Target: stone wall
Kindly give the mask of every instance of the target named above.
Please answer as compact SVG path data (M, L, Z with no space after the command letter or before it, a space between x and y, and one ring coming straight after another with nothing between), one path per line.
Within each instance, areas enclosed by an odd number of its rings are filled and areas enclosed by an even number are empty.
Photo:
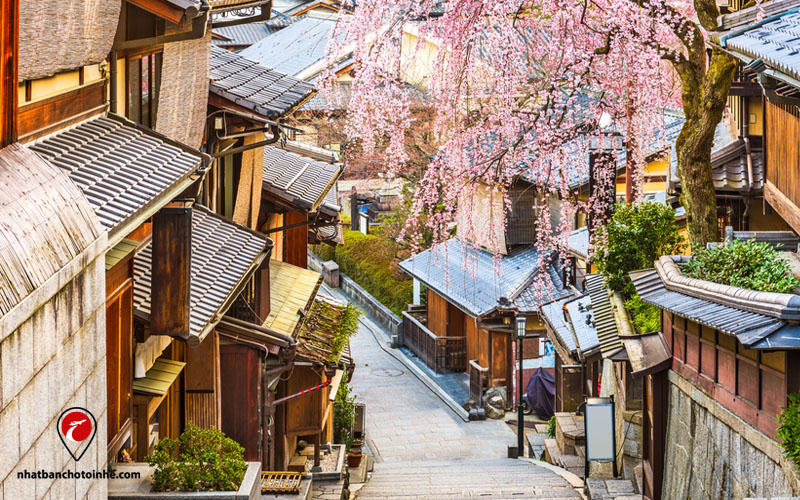
M786 460L778 443L742 420L676 373L669 370L669 415L666 442L667 447L664 470L663 499L690 498L694 500L731 499L738 500L748 497L788 497L800 495L800 483L795 466Z
M41 289L52 289L50 294L33 293L17 305L18 310L29 310L30 314L15 315L13 310L4 317L15 321L3 321L0 333L0 499L104 499L106 495L106 479L18 479L18 471L76 472L105 470L107 452L105 334L105 279L104 256L106 238L104 234L80 255L51 278ZM56 421L64 410L73 406L87 408L95 417L98 423L95 438L79 462L75 462L61 443L56 430ZM25 301L38 301L35 305Z

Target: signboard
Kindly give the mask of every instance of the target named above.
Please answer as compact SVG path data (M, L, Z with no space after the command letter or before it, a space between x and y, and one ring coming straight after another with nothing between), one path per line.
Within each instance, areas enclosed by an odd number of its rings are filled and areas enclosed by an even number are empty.
M613 461L613 475L617 476L616 457L616 450L614 416L614 402L613 397L607 398L586 398L584 410L584 418L586 445L586 477L588 477L589 469L588 465L589 461Z

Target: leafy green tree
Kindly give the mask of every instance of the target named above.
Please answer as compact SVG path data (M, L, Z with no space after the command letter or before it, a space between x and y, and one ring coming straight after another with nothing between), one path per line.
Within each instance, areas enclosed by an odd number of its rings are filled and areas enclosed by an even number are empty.
M593 261L605 278L606 285L616 291L625 292L629 297L634 294L628 273L640 269L652 267L655 260L664 255L676 254L682 249L682 242L675 219L675 212L671 207L655 202L641 202L628 204L617 204L610 222L602 229Z
M777 433L777 437L780 441L785 454L788 457L796 463L800 467L800 393L788 394L788 405L779 416L779 427Z

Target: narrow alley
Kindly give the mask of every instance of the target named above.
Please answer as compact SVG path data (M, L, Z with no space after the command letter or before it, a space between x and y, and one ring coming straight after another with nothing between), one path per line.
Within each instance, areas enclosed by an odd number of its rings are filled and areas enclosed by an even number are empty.
M351 381L359 401L367 405L367 442L374 454L375 464L373 476L354 496L360 500L393 498L412 499L448 499L470 497L549 499L581 498L565 480L553 472L524 460L507 459L506 446L515 442L516 436L503 421L465 422L458 417L399 361L392 356L402 355L397 351L383 349L380 344L388 345L388 333L366 315L360 319L360 328L351 342L352 355L360 362Z

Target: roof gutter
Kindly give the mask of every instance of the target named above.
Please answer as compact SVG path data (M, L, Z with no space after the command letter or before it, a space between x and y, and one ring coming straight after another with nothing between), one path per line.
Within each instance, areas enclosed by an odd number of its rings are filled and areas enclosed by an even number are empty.
M727 40L734 37L738 36L763 25L781 18L787 15L800 11L800 7L798 7L765 19L754 24L743 27L721 37L720 38L720 45L723 49L727 47Z

